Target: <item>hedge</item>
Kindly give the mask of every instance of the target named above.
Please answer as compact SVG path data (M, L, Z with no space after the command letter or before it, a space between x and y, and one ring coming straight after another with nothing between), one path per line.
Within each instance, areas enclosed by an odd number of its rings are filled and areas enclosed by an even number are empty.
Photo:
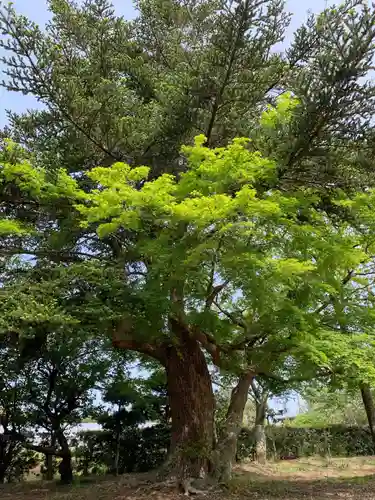
M318 455L325 456L349 456L372 455L374 452L371 436L368 428L364 427L351 427L340 425L336 425L325 428L298 428L286 426L266 426L267 447L267 451L269 458L276 458L297 457ZM253 453L253 444L252 431L247 429L243 429L240 434L238 446L238 456L239 460L251 458Z
M325 456L346 456L373 455L373 449L370 431L364 427L350 427L337 425L326 428L298 428L283 426L266 426L268 459L280 459L290 457L294 458L318 455ZM167 454L170 432L168 428L162 425L143 429L130 429L122 434L120 448L120 472L144 472L157 467L163 463ZM76 448L76 457L79 470L96 472L100 470L109 471L113 463L114 447L113 437L106 431L86 431L81 434L81 445ZM252 431L244 428L239 436L237 457L239 461L253 458L253 438Z

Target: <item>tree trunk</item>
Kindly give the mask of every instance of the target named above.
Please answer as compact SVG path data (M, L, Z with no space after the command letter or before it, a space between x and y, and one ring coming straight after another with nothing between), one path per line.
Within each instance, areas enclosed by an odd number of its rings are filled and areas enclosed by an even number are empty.
M116 432L115 443L115 453L113 467L113 471L114 475L118 476L119 474L119 468L120 448L120 436L121 434L119 428Z
M61 449L60 455L62 459L59 465L59 471L61 482L65 484L69 484L73 481L72 458L71 453L68 442L62 430L58 429L56 432L56 437L58 442Z
M261 464L265 464L267 459L266 454L267 449L266 446L266 437L265 432L264 425L255 425L254 430L255 457L256 461Z
M241 375L237 384L232 391L231 395L230 404L227 413L225 422L218 439L217 449L215 451L215 460L213 474L218 481L226 483L231 479L232 467L235 462L236 457L238 436L241 430L243 419L243 415L248 397L249 388L254 375L250 372Z
M361 394L367 417L371 435L373 444L374 451L375 453L375 407L371 390L370 386L367 384L361 384Z
M256 415L254 431L254 441L255 455L256 461L261 464L265 464L267 459L266 453L267 453L266 441L265 428L265 424L267 405L267 397L261 397L260 401L256 400Z
M215 404L210 375L205 357L198 342L190 337L189 332L184 331L183 327L173 324L174 328L180 340L179 345L169 347L166 358L166 368L169 402L172 420L171 439L169 456L165 469L167 473L180 478L193 477L203 477L208 471L212 457L214 436L214 412Z
M8 435L4 434L0 434L0 484L4 483L8 476L9 468L11 465L13 457L16 455L17 451L15 451L14 445Z
M5 481L7 469L7 467L4 463L0 463L0 484L3 484Z
M52 481L54 477L54 459L53 455L49 454L46 454L45 457L45 465L46 471L45 476L45 480L50 481Z
M48 452L45 456L45 463L46 471L45 478L47 481L51 481L54 479L55 467L55 459L53 455L49 453ZM55 437L52 433L51 440L51 447L54 448L56 444L55 439Z

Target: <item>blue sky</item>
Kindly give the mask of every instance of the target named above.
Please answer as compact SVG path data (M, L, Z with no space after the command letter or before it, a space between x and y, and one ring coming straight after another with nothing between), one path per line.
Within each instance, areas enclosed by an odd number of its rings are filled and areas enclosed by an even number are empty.
M31 97L8 92L0 87L0 128L6 123L6 108L16 112L21 112L29 108L36 107L35 100ZM289 36L306 18L308 10L316 12L323 10L327 3L327 0L286 0L288 10L293 13L293 19L289 31ZM25 15L39 24L44 25L49 18L49 14L46 7L46 0L12 0L17 11ZM135 13L132 0L112 0L118 14L124 15L127 19L133 17Z

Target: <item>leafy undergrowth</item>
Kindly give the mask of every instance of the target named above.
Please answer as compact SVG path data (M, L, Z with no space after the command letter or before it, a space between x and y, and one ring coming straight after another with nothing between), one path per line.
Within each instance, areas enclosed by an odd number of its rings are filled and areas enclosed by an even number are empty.
M236 469L232 483L226 490L208 492L204 497L196 497L208 500L238 500L246 498L260 500L334 500L338 499L369 500L375 499L375 457L360 457L347 459L305 459L273 463L263 466L245 463ZM125 475L116 479L93 477L69 487L63 487L52 483L32 482L0 487L0 500L132 500L176 500L185 498L174 487L161 484L145 483L144 477L139 475Z

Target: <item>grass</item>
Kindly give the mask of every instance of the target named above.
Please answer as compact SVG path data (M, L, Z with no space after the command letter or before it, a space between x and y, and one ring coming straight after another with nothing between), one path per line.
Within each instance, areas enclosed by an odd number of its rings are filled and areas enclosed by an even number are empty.
M375 500L375 457L357 457L355 458L338 458L332 459L310 458L273 463L271 462L263 466L250 463L236 467L233 479L227 490L209 492L203 499L208 500L356 500ZM183 498L173 486L168 487L161 484L146 484L143 476L125 475L118 478L92 477L68 487L63 487L54 483L32 482L0 487L0 500L175 500Z

